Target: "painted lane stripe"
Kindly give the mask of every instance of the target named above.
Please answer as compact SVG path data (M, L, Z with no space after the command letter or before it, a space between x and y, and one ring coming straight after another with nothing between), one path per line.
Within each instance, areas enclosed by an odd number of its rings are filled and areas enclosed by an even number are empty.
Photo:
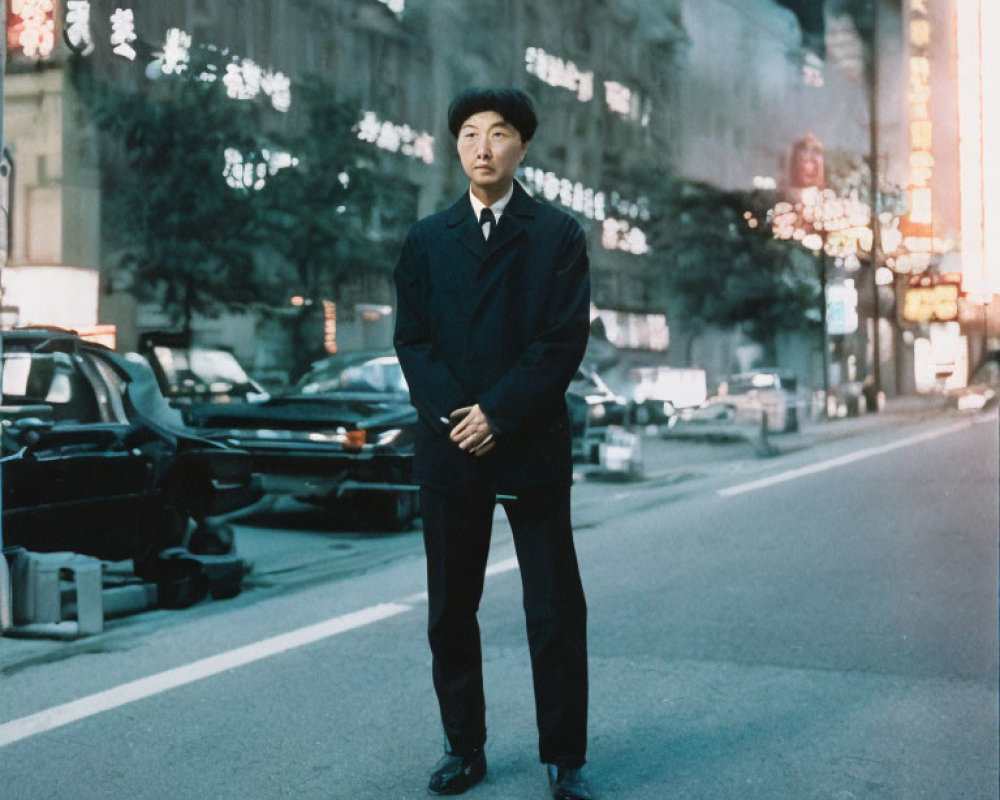
M518 568L519 564L515 556L487 566L485 573L486 577L504 573ZM422 591L408 596L398 601L405 604L416 604L428 601L428 595L426 591Z
M396 603L383 603L288 632L140 679L100 692L0 725L0 747L42 733L53 730L84 718L162 693L169 690L367 625L412 610L412 606Z
M485 574L487 577L513 570L518 568L518 562L515 556L493 564L487 567Z
M933 439L967 429L970 424L967 420L943 428L923 433L884 445L862 449L845 455L819 462L803 467L790 470L757 480L717 490L718 495L724 497L739 495L818 473Z

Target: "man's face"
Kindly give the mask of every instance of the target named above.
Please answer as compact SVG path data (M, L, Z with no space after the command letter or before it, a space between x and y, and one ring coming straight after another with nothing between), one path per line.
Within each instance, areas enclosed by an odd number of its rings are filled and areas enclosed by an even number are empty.
M484 111L473 115L463 122L458 134L457 147L464 171L471 180L473 193L487 205L503 197L513 180L515 173L527 150L529 143L523 142L518 131L495 111Z

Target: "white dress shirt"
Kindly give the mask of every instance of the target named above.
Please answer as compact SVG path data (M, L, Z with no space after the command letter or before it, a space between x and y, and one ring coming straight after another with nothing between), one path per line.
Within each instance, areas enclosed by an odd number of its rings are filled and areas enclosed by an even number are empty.
M487 206L478 199L472 191L470 186L470 199L476 219L478 220L484 208L490 208L494 215L497 225L499 224L500 218L503 213L513 194L513 182L504 197L497 201L492 206ZM488 223L483 225L484 237L488 238L489 234L489 230Z

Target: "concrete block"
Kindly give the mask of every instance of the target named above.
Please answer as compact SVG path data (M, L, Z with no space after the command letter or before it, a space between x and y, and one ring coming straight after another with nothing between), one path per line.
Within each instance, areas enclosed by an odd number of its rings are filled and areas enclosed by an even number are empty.
M75 635L79 636L100 633L103 629L102 565L98 559L70 552L44 553L25 552L19 556L15 564L13 583L13 614L15 627L31 626L40 630L52 625L61 631L65 628L62 582L71 584L71 596L75 595Z

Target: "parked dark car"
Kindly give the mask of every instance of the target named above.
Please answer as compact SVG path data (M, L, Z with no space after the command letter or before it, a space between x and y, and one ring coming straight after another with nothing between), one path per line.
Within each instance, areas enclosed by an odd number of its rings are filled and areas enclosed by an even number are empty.
M71 332L46 329L2 331L2 471L4 544L39 552L71 551L109 560L135 559L137 569L166 548L184 545L191 520L199 521L249 505L263 494L248 453L201 437L185 429L179 415L163 397L148 365L122 356L98 344L85 342Z
M412 481L414 430L417 418L398 359L391 350L335 355L317 362L287 393L259 403L203 403L180 407L187 423L207 435L251 452L255 471L262 475L265 490L359 515L387 530L408 530L419 514L418 492ZM625 401L613 394L593 370L584 366L577 374L567 395L573 433L574 457L597 464L598 448L608 425L624 423Z
M204 403L181 407L186 422L212 438L246 449L254 456L254 470L262 475L265 490L344 511L362 512L381 527L396 530L409 530L419 513L418 494L412 482L413 430L418 414L410 404L407 385L394 353L379 352L330 357L314 364L289 392L258 403Z

